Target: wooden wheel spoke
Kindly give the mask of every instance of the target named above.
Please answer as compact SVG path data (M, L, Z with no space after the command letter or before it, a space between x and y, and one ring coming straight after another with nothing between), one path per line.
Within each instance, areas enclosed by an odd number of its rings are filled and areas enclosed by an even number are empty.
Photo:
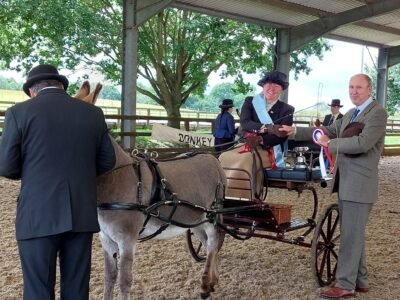
M324 270L324 266L326 263L327 256L327 252L325 249L323 257L320 264L320 268L319 272L321 278L322 277Z
M332 226L328 228L330 228L329 236L331 240L337 227L339 223L339 218L340 217L336 216L335 220Z
M327 265L327 273L328 279L331 275L331 254L330 256L331 251L328 251L327 258L326 267Z
M328 241L328 238L324 231L323 232L322 228L320 233L323 240L326 245Z

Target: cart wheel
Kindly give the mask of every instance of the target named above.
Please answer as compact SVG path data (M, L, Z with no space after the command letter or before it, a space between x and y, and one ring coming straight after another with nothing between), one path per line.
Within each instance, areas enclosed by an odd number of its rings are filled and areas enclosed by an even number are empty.
M186 233L186 238L187 244L189 251L192 256L197 262L201 262L206 260L206 256L207 256L206 250L199 238L189 229ZM219 229L218 228L218 232L220 237L218 248L218 252L220 250L223 244L225 236L225 232L223 230Z
M340 238L339 209L337 204L332 204L326 208L323 214L316 225L311 249L312 268L315 275L320 286L326 286L334 281L337 267L338 253Z

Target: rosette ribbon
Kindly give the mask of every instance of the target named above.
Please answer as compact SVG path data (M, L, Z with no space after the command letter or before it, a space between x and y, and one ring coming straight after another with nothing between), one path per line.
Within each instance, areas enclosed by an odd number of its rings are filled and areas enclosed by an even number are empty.
M319 161L321 173L321 176L324 178L328 177L326 169L327 169L327 166L325 166L324 155L324 151L328 160L329 166L333 167L332 159L328 149L328 147L321 146L321 148L319 156ZM312 139L313 137L313 142L319 145L319 140L322 136L326 135L325 131L321 128L318 128L313 131Z

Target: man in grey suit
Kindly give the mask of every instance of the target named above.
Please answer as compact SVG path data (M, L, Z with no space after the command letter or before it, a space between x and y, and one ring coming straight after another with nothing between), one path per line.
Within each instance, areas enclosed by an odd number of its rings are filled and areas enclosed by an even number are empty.
M356 107L352 109L331 125L323 128L326 134L319 139L319 144L328 148L330 153L338 154L335 169L335 178L332 192L338 192L339 209L341 230L339 254L335 285L321 292L322 297L332 299L355 296L357 292L368 292L368 274L365 253L365 231L369 215L373 204L378 199L378 163L383 149L387 118L387 114L383 107L371 98L372 86L370 77L364 74L357 74L350 79L349 90L349 95L352 102ZM295 139L311 139L313 128L300 128L296 130L292 127L284 126L280 130L286 132L290 135L295 133ZM358 122L362 129L359 135L351 136L346 135L345 127L354 122Z
M59 256L61 296L62 300L86 300L89 296L89 287L92 239L93 233L99 231L97 216L96 176L112 169L115 164L115 154L109 136L103 113L100 108L71 97L65 91L68 86L67 78L59 74L56 68L50 65L39 65L31 70L23 87L24 92L32 98L8 109L6 113L3 134L0 146L0 175L12 179L21 180L21 189L17 204L16 225L16 234L24 281L24 299L35 300L55 299L54 287L56 280L56 263Z

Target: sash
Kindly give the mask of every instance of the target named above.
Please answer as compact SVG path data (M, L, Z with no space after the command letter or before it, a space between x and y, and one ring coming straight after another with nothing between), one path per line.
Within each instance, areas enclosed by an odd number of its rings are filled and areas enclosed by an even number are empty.
M263 93L259 93L253 97L252 104L254 108L261 123L266 124L273 124L273 122L269 114L266 109L265 104L265 100L264 95ZM277 167L281 168L285 168L285 163L283 159L283 155L282 150L280 144L273 146L273 150L276 164ZM287 145L287 139L284 143Z

